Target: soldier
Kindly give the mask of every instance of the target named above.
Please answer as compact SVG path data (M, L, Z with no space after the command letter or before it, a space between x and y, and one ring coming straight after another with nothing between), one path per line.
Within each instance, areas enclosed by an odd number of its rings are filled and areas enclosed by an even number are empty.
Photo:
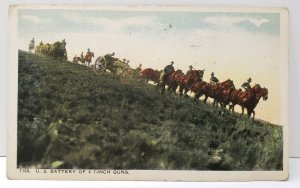
M84 57L83 52L81 52L81 56L80 56L82 60Z
M130 64L128 63L131 61L127 60L126 64Z
M61 47L63 51L64 55L63 59L67 60L67 56L66 45L65 39L63 39L61 45Z
M142 64L139 64L139 67L136 68L136 71L140 72L142 69L141 70Z
M35 43L34 38L30 41L29 46L29 50L30 54L32 51L32 49L33 51L35 47Z
M104 58L106 62L110 64L117 60L117 58L112 57L116 54L115 53L114 51L113 53L104 55Z
M187 75L193 70L193 66L191 65L190 64L189 69L186 74Z
M251 85L250 84L252 80L251 77L247 80L247 81L242 84L241 87L245 89L245 91L247 91L251 89Z
M64 40L63 38L62 43L63 48L65 48L66 44L65 39Z
M41 41L39 45L42 46L43 46L43 41Z
M210 84L214 85L220 82L219 81L214 75L214 72L211 73Z
M124 58L123 61L123 63L126 63L126 58Z
M115 52L111 53L113 54L106 54L105 57L113 57L115 54Z
M35 45L35 38L34 38L30 41L33 46Z
M86 53L86 56L89 57L91 56L91 52L89 48L88 49Z
M174 62L172 61L171 60L170 64L165 67L162 73L160 78L161 82L164 82L169 75L174 71L174 67L173 66Z

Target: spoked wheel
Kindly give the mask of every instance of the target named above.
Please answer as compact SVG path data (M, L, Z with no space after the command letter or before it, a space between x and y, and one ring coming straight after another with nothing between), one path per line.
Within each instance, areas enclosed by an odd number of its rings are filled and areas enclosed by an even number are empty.
M127 67L123 68L119 75L121 82L125 83L130 81L131 79L132 81L133 76L133 72L131 68Z
M100 57L96 59L94 67L94 70L97 75L101 75L105 73L107 65L107 63L104 58Z

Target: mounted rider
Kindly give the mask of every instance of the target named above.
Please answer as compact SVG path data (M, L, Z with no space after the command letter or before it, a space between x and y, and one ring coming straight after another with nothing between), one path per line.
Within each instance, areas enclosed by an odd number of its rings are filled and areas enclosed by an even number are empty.
M191 66L190 64L189 69L186 74L187 76L191 71L192 73L193 68L192 64Z
M174 62L172 61L171 60L170 64L165 67L160 77L160 81L163 82L165 82L168 76L173 72L174 72L174 68L173 66Z
M218 78L214 76L214 72L211 73L210 84L214 85L218 83L219 83L219 79Z
M252 81L251 76L247 81L242 84L241 87L245 89L245 91L247 91L251 89L251 85L250 84Z
M67 59L67 55L66 46L66 42L64 38L61 43L61 46L64 53L64 58Z
M89 56L87 57L91 56L92 53L88 47L87 53L86 51L86 56Z
M35 38L33 38L30 42L34 47L35 44Z
M142 64L138 64L140 65L136 68L136 71L140 72L142 70L141 66L142 68Z
M62 43L62 47L65 48L66 47L66 43L64 38L61 43Z

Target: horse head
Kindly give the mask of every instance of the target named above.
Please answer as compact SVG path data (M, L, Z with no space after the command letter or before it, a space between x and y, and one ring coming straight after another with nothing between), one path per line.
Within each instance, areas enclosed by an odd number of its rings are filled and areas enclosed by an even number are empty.
M178 69L174 72L177 74L178 73L182 73L182 70L180 69Z
M268 89L266 88L262 88L261 93L261 97L262 95L263 100L267 100L268 98Z
M227 80L221 83L220 82L221 87L225 89L228 88L235 88L233 81L231 79L227 79Z
M262 98L264 99L262 100L267 100L268 98L268 90L267 88L263 88L259 85L261 84L256 84L251 88L251 92L252 91L255 93L256 97L257 98L263 97Z
M201 79L203 78L205 69L201 70L199 70L199 74Z
M182 70L179 69L177 70L173 72L172 72L170 76L174 79L180 78L184 75L182 71Z
M200 81L202 80L203 76L203 72L202 72L198 70L191 70L187 75L188 80L195 82Z
M260 84L255 84L252 88L253 90L257 90L261 89L261 88Z

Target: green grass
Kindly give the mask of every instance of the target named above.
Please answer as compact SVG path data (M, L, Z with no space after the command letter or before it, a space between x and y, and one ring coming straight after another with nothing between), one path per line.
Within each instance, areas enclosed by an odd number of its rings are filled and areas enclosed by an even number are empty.
M84 66L64 61L60 62L55 60L39 57L20 51L19 56L18 128L18 166L50 168L135 169L210 170L282 170L283 147L282 128L262 121L251 121L244 117L240 118L230 113L221 114L217 109L199 102L195 102L191 99L181 99L177 96L171 95L160 96L159 91L152 85L133 81L125 84L108 73L100 76L94 74L92 70Z

